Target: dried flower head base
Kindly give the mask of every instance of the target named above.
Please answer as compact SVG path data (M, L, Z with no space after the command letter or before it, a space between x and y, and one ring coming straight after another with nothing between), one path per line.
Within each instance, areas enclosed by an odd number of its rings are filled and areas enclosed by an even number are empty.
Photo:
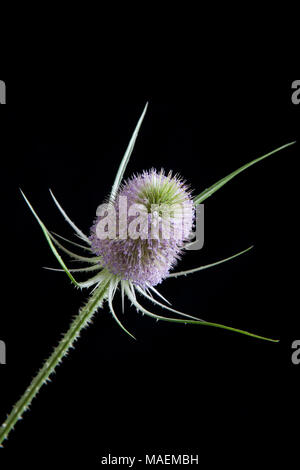
M203 202L234 177L256 163L294 144L290 143L248 163L193 198L190 190L178 175L167 174L163 171L150 170L123 182L124 173L135 144L136 139L147 109L146 104L122 160L107 202L107 209L111 207L118 223L118 230L110 237L100 236L104 212L98 212L88 237L70 220L50 190L52 198L63 216L80 239L80 243L68 240L49 231L40 219L23 193L24 198L40 226L52 251L62 269L47 268L56 271L65 271L74 285L79 288L92 288L89 299L73 320L69 329L53 352L14 407L0 429L0 446L6 438L16 423L27 409L43 384L47 382L57 366L78 337L82 329L88 325L96 311L106 302L113 317L121 328L129 335L134 338L120 321L113 307L113 300L118 288L120 288L123 312L125 295L138 311L155 319L171 322L221 328L256 338L273 342L277 341L234 328L205 321L172 308L169 302L154 288L165 279L185 276L227 262L249 251L252 247L220 261L186 271L171 272L189 244L189 234L193 227L195 216L195 207ZM148 310L140 303L139 296L151 301L155 305L176 315L165 317ZM82 262L85 266L75 269L68 269L58 251L60 250L74 260ZM121 236L123 230L134 223L137 207L142 217L139 221L138 228L130 238L127 232ZM120 203L125 199L129 206L135 208L134 212L127 211L122 215L120 211ZM83 282L78 282L74 277L74 273L85 273L88 278ZM64 246L63 242L68 243L83 251L79 254ZM165 215L160 207L173 207L172 214ZM161 236L167 224L170 230L167 237ZM156 233L154 238L152 230L156 226ZM158 210L151 210L157 204Z

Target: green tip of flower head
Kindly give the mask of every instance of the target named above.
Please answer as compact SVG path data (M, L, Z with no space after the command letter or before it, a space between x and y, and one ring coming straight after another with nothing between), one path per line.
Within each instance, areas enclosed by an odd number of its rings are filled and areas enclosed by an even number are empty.
M144 204L150 214L153 205L167 204L171 206L175 204L185 204L187 200L190 201L190 193L189 189L185 184L185 183L179 175L173 175L171 171L166 175L163 169L159 173L154 169L148 171L144 171L142 175L131 178L123 185L122 191L130 190L134 193L137 203Z

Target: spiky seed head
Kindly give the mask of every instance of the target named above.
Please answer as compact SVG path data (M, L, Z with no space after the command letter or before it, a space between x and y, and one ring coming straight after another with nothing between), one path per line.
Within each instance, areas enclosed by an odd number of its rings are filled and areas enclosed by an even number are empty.
M124 183L113 201L98 208L97 216L91 229L90 239L93 252L101 257L102 263L110 272L123 280L129 280L141 286L153 286L160 283L175 265L180 257L185 243L189 238L194 223L194 208L190 190L179 176L171 173L165 174L164 169L159 172L153 169L132 177Z

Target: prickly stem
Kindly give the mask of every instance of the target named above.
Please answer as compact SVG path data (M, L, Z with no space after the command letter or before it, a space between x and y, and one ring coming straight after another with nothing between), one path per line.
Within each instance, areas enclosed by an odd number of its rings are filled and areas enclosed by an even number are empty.
M55 370L73 344L78 338L82 329L87 327L96 311L101 305L107 293L108 286L108 282L107 282L97 288L91 296L85 306L81 308L78 314L74 318L69 329L64 335L58 345L54 350L50 357L46 361L23 395L15 405L6 420L0 428L0 446L2 446L3 441L7 439L10 432L14 427L17 421L21 419L23 414L29 407L34 397L36 396L43 384L46 384Z

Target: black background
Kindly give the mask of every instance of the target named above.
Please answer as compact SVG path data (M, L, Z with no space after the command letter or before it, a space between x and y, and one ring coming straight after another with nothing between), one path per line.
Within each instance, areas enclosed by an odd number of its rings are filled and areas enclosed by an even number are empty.
M300 339L298 296L298 143L243 173L205 202L205 244L203 250L187 253L179 268L186 269L220 259L255 244L253 251L227 264L184 278L166 280L159 289L176 308L209 321L218 322L281 340L277 345L215 329L158 323L137 313L127 302L124 323L137 337L136 343L121 331L104 306L53 377L52 383L44 387L10 437L0 455L21 456L24 462L31 461L37 450L56 459L82 459L95 465L104 454L142 456L146 453L190 452L225 462L237 459L240 452L247 460L293 453L294 433L299 422L299 367L292 364L292 342ZM300 106L291 104L292 80L227 77L221 81L204 78L195 85L166 88L158 93L147 87L141 92L89 77L76 79L37 76L33 79L14 80L3 76L7 84L7 105L0 108L1 126L1 236L2 283L0 337L7 345L7 365L0 366L0 417L2 421L68 326L88 294L74 290L66 275L43 270L42 266L57 266L40 229L18 191L23 190L48 228L66 237L72 236L72 232L55 207L48 191L49 186L73 221L87 234L99 204L109 192L120 161L145 102L149 99L149 107L126 175L153 167L171 169L182 174L194 189L195 195L241 165L299 137ZM121 305L117 295L115 303L116 311L120 312ZM288 435L288 445L281 444Z

